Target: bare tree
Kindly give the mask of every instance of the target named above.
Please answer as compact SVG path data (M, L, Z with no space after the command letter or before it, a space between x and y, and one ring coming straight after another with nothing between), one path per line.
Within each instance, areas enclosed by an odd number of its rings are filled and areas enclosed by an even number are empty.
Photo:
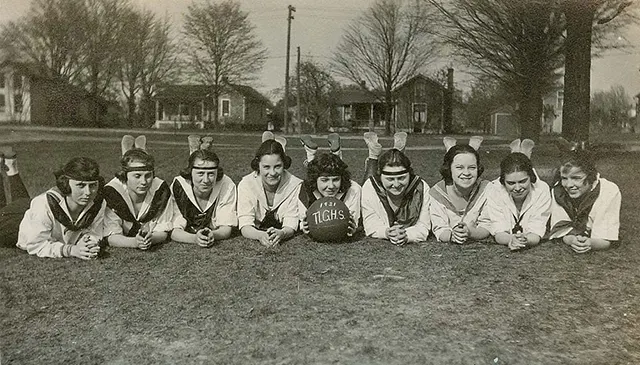
M178 62L177 47L170 36L170 26L169 19L159 19L150 11L138 11L131 9L124 12L122 18L124 31L127 36L122 43L122 57L118 77L122 91L127 103L127 119L130 126L135 126L139 116L143 126L148 125L152 116L151 100L158 84L162 82L166 83L174 79Z
M337 74L361 85L363 80L374 89L384 91L386 133L390 135L393 104L393 90L425 68L437 55L436 43L429 28L433 14L417 0L378 0L348 27L333 57L332 64Z
M83 71L82 58L82 51L86 40L85 31L82 26L86 15L86 8L83 0L34 0L27 15L16 21L10 22L3 26L0 35L0 49L12 58L32 63L47 71L51 76L58 77L71 83L75 83Z
M309 117L315 134L322 124L324 127L328 126L331 118L331 109L335 105L337 96L339 92L339 85L331 75L319 64L312 61L305 61L300 64L300 83L301 105L300 107L302 116ZM292 77L292 85L295 85L292 92L294 95L298 90L298 86Z
M518 118L522 137L538 139L541 129L541 119L543 104L542 98L559 80L559 70L562 66L564 24L559 8L554 0L507 1L495 0L452 0L447 7L437 0L427 0L439 9L447 23L443 37L444 41L453 48L454 54L480 73L500 82L504 88L513 94L518 106Z
M566 21L566 38L563 119L563 135L566 139L576 142L589 140L590 102L590 83L591 61L594 44L598 47L608 47L607 36L613 30L620 29L630 22L637 21L637 17L632 12L638 9L638 4L630 0L562 0L562 8Z
M98 104L99 100L107 97L107 93L114 87L113 82L122 64L123 48L124 40L131 35L125 33L122 18L126 15L130 5L127 0L85 0L87 11L83 24L85 34L87 38L83 48L82 57L82 64L84 68L84 75L83 82L85 87L94 99L94 104L93 116L95 124L99 124L100 105Z
M591 99L591 127L601 132L619 132L628 126L629 122L628 113L632 108L631 98L623 87L619 85L614 85L607 91L601 91L594 93Z
M201 82L212 87L212 94L214 105L214 125L218 125L218 98L223 91L226 83L241 83L250 81L255 79L255 74L260 71L266 59L267 52L262 43L255 34L255 28L248 20L248 13L242 11L239 4L231 0L217 3L207 0L201 5L194 3L189 6L185 16L184 31L186 38L187 53L193 70Z

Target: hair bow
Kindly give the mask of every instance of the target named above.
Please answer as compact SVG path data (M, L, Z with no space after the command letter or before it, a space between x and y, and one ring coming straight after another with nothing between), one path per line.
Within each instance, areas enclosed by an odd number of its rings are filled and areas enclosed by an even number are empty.
M122 156L128 151L132 149L137 148L146 151L146 136L142 135L135 138L130 135L124 135L121 142Z
M207 150L213 148L213 137L209 135L204 136L194 135L188 135L189 153L190 155L194 152L198 150Z
M526 156L530 159L531 157L532 151L535 145L534 141L530 139L525 139L521 141L520 139L515 139L510 143L510 147L511 153L516 153L518 152L523 154Z
M467 144L477 151L480 147L480 146L483 141L483 137L481 136L472 136ZM448 151L454 146L457 144L457 140L455 138L451 137L444 137L443 140L444 145L446 149L446 151Z

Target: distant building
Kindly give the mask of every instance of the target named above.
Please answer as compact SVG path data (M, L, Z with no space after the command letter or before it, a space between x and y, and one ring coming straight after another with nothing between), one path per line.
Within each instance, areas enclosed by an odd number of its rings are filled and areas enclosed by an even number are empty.
M564 101L564 91L561 87L547 94L543 99L543 111L540 117L541 131L544 134L558 134L562 133L562 113ZM491 120L491 129L490 133L496 135L518 135L519 131L516 114L517 110L517 106L509 105L504 105L492 111L490 116Z
M347 89L342 91L337 103L338 112L340 117L340 125L335 127L345 127L352 130L385 129L383 95L378 92L361 89Z
M118 117L120 111L118 105L90 95L86 90L51 76L45 71L32 64L12 61L0 62L0 122L23 123L58 126L101 126Z
M418 74L397 87L394 91L394 97L396 101L395 109L396 131L423 133L427 131L440 131L443 121L445 89L441 84L421 74Z
M214 110L213 93L213 87L206 85L163 85L154 98L156 102L156 115L154 128L204 128L206 122L214 122L214 113L218 113L219 123L223 126L237 126L250 130L266 130L268 125L268 114L272 107L271 102L256 90L249 86L228 84L218 98L218 111Z
M443 116L443 102L445 88L435 81L421 74L418 74L397 87L393 91L393 102L391 120L394 125L394 130L421 133L431 129L440 130ZM362 89L348 89L343 91L337 106L340 112L342 125L356 130L373 129L384 129L386 121L384 119L384 92L376 90L366 90Z

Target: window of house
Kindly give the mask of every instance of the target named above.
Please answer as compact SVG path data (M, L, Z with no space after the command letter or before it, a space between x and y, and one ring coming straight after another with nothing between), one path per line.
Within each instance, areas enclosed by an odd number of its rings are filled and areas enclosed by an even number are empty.
M0 94L0 112L5 112L6 110L6 104L5 95L1 93Z
M565 91L561 90L557 92L557 107L555 107L559 110L562 110L563 106L564 96L564 92Z
M424 83L418 82L417 82L414 87L415 100L416 99L422 99L426 97L426 88Z
M230 100L228 99L224 99L222 100L221 109L221 116L229 116L230 114Z
M17 74L14 74L13 77L13 88L14 90L18 90L22 88L22 76Z
M5 87L5 75L0 73L0 89L4 89Z
M21 113L23 109L23 98L22 94L15 94L14 97L14 113Z

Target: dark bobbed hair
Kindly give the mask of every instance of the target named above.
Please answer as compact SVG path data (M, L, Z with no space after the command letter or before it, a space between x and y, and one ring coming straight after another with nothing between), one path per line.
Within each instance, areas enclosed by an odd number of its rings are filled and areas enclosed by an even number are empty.
M54 172L54 174L56 181L56 186L64 196L71 194L71 188L69 182L70 179L77 179L81 181L98 181L99 189L100 192L105 183L104 178L100 174L99 165L95 160L85 157L75 157L70 160L60 169Z
M348 165L336 155L331 153L320 153L307 165L307 173L305 182L306 186L309 190L317 190L317 179L322 176L340 176L341 180L341 184L339 192L344 193L351 187L351 175L348 169Z
M402 152L397 149L393 148L386 151L380 155L378 161L378 165L376 173L379 179L382 174L382 172L385 166L394 167L398 166L403 167L409 171L410 176L413 176L414 174L413 168L411 166L411 162L407 156Z
M577 150L567 153L561 160L560 166L557 170L555 176L555 182L561 182L561 171L575 167L581 169L586 175L586 179L587 183L591 184L596 181L598 172L595 165L593 158L588 151L581 150Z
M505 183L505 175L515 172L526 172L530 179L531 183L535 183L537 181L537 177L535 173L530 159L524 154L519 152L514 152L516 153L511 153L502 160L500 166L500 176L499 180L502 185L506 184Z
M142 149L137 148L133 148L125 153L122 157L120 161L120 170L114 176L124 183L127 181L127 169L130 163L137 162L142 163L146 166L149 166L153 171L155 168L155 161L153 157L149 153ZM155 177L155 171L154 174Z
M180 176L190 181L192 176L191 175L192 170L196 159L200 159L204 161L210 161L216 163L218 167L217 172L216 181L220 181L223 177L224 173L223 169L220 165L220 160L216 153L212 151L207 149L193 151L188 160L188 166L180 172Z
M445 154L443 159L443 163L440 169L441 176L447 185L453 184L453 180L451 170L451 166L455 157L460 154L472 154L475 156L478 168L478 180L484 171L484 167L481 163L479 154L477 150L467 144L457 144L450 148Z
M265 140L260 146L256 152L255 156L251 162L251 167L255 172L259 171L259 163L261 158L266 155L270 155L274 154L279 155L284 165L284 169L288 169L291 165L291 157L287 156L282 145L278 142L274 140Z

